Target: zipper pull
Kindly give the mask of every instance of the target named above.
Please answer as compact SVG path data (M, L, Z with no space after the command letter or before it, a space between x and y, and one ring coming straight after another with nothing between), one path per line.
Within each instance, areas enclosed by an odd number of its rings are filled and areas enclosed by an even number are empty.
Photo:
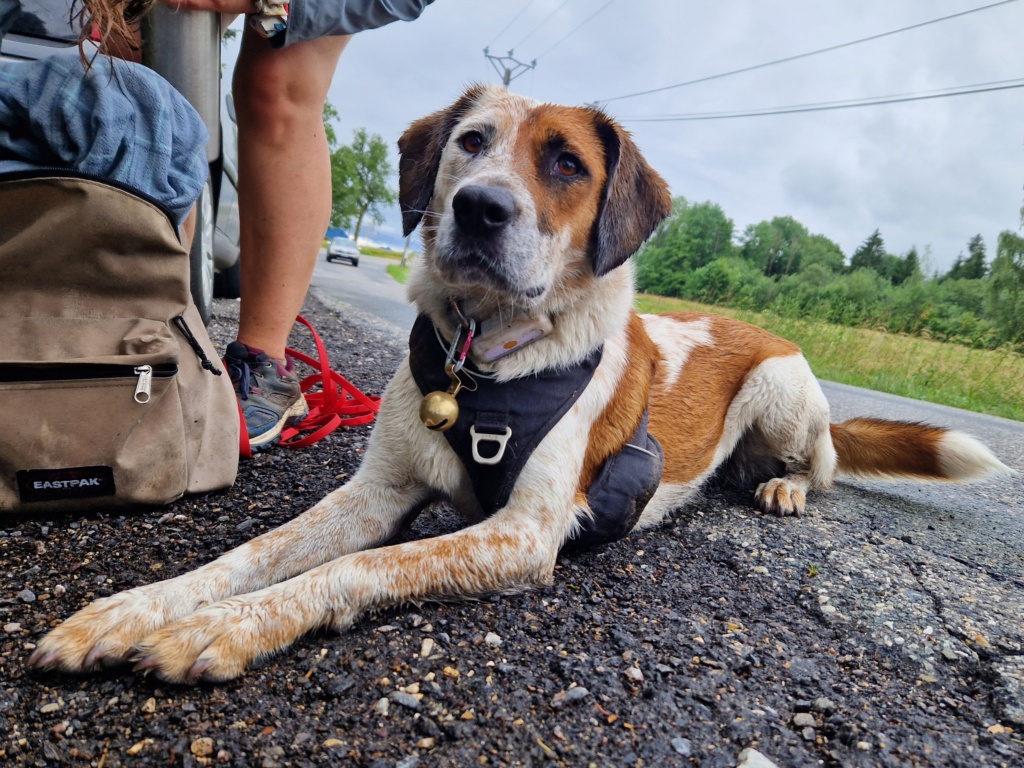
M152 375L153 371L152 366L148 365L134 367L134 373L139 376L134 395L135 401L142 404L148 403L151 397L152 383Z

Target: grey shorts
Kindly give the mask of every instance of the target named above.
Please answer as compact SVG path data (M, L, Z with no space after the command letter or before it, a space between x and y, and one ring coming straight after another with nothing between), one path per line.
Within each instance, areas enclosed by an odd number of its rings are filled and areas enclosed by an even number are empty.
M396 20L409 21L416 19L433 0L290 0L289 19L285 37L285 46L301 41L336 35L348 35L384 26Z

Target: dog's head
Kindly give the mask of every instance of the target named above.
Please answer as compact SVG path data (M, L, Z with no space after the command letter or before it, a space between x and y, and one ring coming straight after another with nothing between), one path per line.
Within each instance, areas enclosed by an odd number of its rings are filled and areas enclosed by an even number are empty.
M447 108L414 122L400 139L400 201L406 235L422 220L426 265L455 297L481 308L515 308L529 311L551 304L557 293L571 291L614 270L629 258L670 211L670 196L665 182L646 162L627 133L600 110L544 104L512 94L500 87L476 86Z

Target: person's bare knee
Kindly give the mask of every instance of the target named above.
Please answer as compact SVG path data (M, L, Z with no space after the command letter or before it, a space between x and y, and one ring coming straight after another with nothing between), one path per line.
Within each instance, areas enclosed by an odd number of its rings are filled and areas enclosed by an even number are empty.
M261 141L272 143L293 141L296 132L321 121L323 104L340 55L348 41L349 37L330 37L298 43L283 49L272 49L267 41L246 33L234 75L233 93L240 126L260 135Z

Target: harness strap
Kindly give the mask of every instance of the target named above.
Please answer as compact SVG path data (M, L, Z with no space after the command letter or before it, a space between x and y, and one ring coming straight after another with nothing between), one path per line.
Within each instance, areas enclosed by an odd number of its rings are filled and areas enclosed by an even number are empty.
M602 356L599 348L578 365L568 369L549 370L502 384L476 376L477 390L463 389L458 393L459 415L453 427L443 433L467 470L478 501L487 516L504 507L522 469L534 449L577 400L591 380ZM646 410L631 439L605 461L586 495L590 515L580 515L579 528L565 546L574 549L594 546L619 539L632 529L660 483L663 467L663 450L657 439L648 432L648 414ZM418 317L410 337L410 369L423 395L447 387L450 380L444 372L445 352L437 342L432 324L425 316Z
M591 516L580 516L580 530L565 544L569 548L586 548L616 540L627 534L636 524L641 514L660 484L664 460L662 447L657 439L648 432L648 412L645 411L639 425L631 438L621 449L606 460L593 483L586 493Z
M545 436L578 399L592 378L600 361L602 349L598 348L579 364L565 369L551 369L502 384L475 374L468 364L463 371L474 377L477 387L475 391L465 387L458 393L459 416L453 427L443 434L466 468L478 501L486 514L492 514L504 506L526 461ZM432 322L422 314L414 324L410 337L410 369L422 394L447 389L450 381L444 370L445 352L437 342ZM482 463L474 457L474 447L477 455L486 461Z

